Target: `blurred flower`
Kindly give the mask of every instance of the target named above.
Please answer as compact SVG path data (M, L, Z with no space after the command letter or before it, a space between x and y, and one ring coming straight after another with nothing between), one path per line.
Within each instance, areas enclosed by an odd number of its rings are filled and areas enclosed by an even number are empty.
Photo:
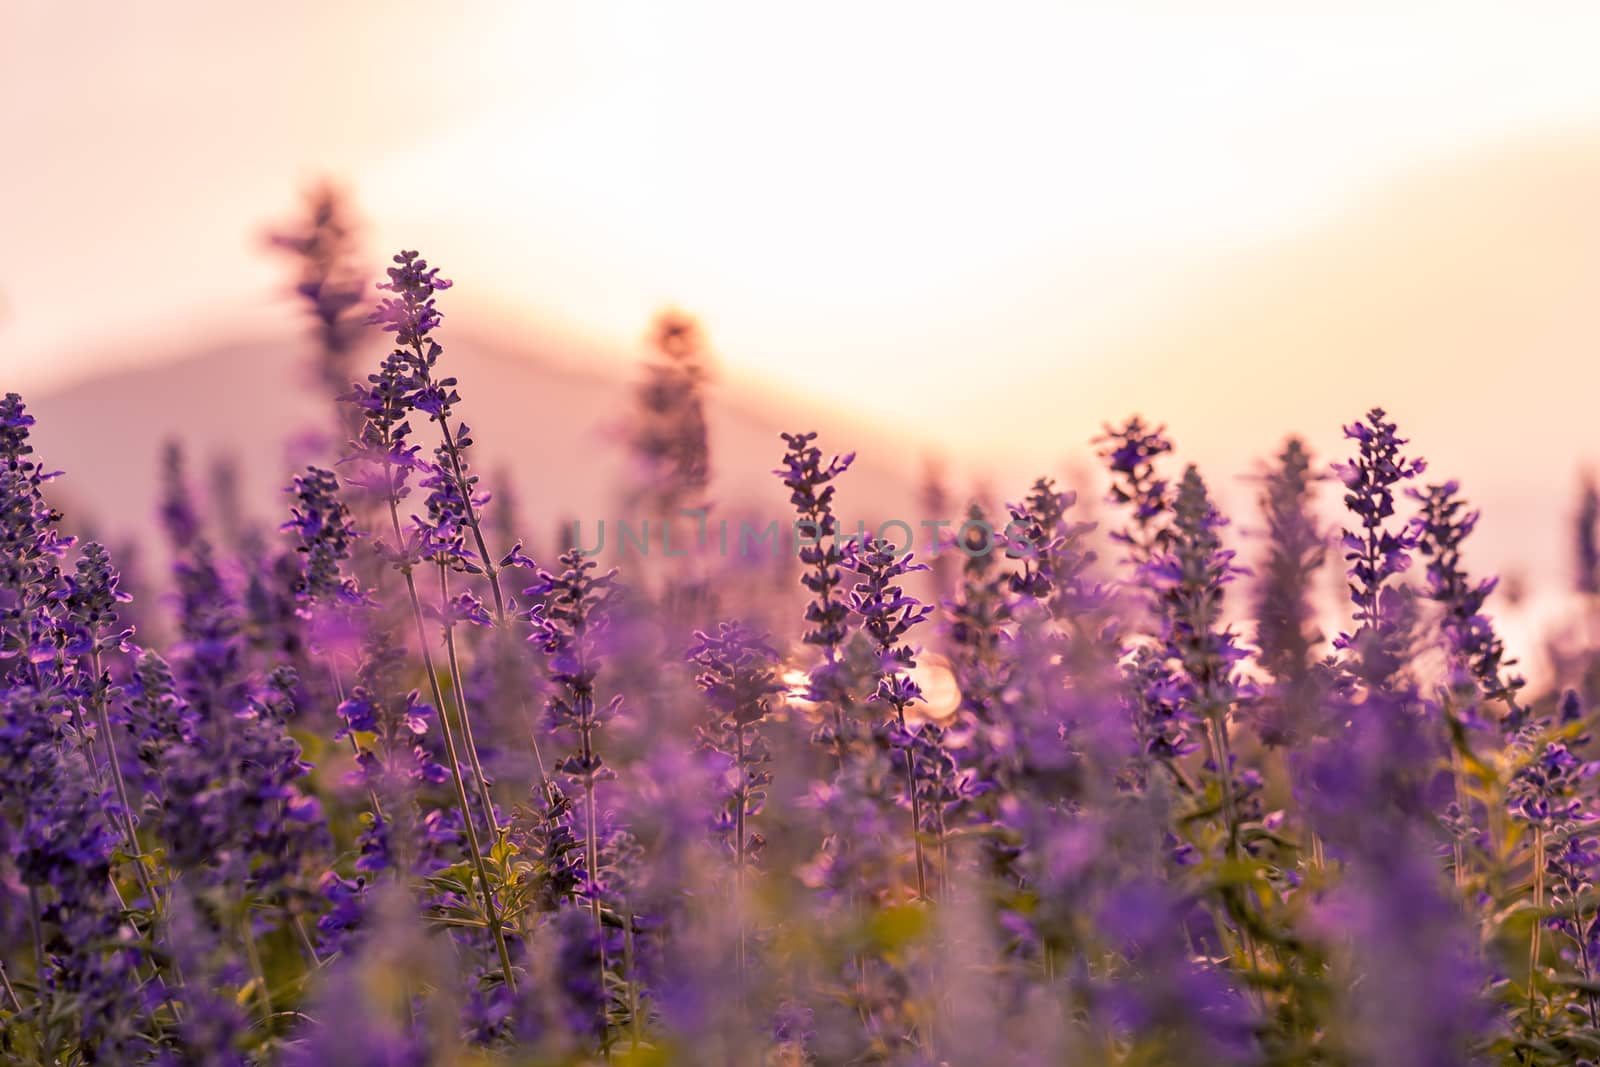
M1320 684L1313 653L1324 637L1316 630L1311 584L1326 560L1327 540L1312 511L1315 486L1321 477L1311 472L1311 458L1302 440L1290 437L1275 464L1261 477L1264 485L1260 501L1268 542L1255 593L1256 642L1260 649L1258 660L1272 678L1256 722L1262 741L1271 746L1291 745L1304 737L1317 702Z

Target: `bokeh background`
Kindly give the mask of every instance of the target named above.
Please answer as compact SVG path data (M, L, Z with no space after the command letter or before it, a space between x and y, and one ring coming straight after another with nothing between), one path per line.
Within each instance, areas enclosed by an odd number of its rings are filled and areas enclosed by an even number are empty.
M1564 623L1579 486L1600 445L1593 414L1600 391L1600 12L1586 6L1328 5L1322 13L1246 3L1187 16L1175 5L751 3L108 5L93 8L15 0L0 7L0 251L0 388L23 391L70 507L115 534L148 528L163 441L176 437L209 462L232 456L250 507L272 510L300 429L327 421L305 362L311 347L286 264L264 236L301 215L305 190L333 180L357 212L374 274L396 247L416 247L454 279L443 336L484 455L509 469L529 523L613 514L630 393L652 315L671 305L698 315L717 354L713 427L719 497L778 512L776 430L821 427L833 447L862 451L843 514L924 516L923 485L936 470L956 516L969 492L1015 500L1038 473L1081 479L1099 423L1137 412L1164 423L1220 490L1248 556L1255 463L1299 431L1324 459L1343 452L1338 428L1375 403L1388 407L1440 477L1457 477L1485 511L1474 562L1509 576L1496 609L1526 660Z

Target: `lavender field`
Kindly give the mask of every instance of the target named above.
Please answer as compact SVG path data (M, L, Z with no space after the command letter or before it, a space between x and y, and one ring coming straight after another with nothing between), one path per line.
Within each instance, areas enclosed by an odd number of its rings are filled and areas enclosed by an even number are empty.
M886 0L585 0L71 4L0 4L0 1066L120 1067L1600 1067L1600 79L1600 7L1557 0L1522 5Z
M1293 438L1261 466L1251 557L1239 556L1205 479L1158 426L1134 416L1093 441L1111 492L1097 513L1046 477L950 520L847 525L834 506L854 459L807 431L771 439L780 522L720 513L705 489L715 455L706 427L703 334L677 312L659 319L625 442L637 479L606 545L599 521L528 532L490 490L469 425L475 384L452 376L445 278L415 252L399 253L376 291L359 281L324 210L279 245L297 259L329 403L320 459L292 476L270 528L252 529L192 488L181 449L170 451L159 510L172 572L125 582L117 558L64 523L24 399L4 398L0 593L3 1054L34 1064L1575 1064L1600 1056L1600 911L1593 732L1596 650L1570 640L1551 684L1525 685L1493 622L1494 580L1463 565L1478 513L1380 408L1354 414L1333 462ZM1593 504L1578 523L1579 590L1590 606L1600 573ZM1318 575L1333 566L1348 580L1340 632L1327 633ZM386 332L390 353L364 365L363 322Z

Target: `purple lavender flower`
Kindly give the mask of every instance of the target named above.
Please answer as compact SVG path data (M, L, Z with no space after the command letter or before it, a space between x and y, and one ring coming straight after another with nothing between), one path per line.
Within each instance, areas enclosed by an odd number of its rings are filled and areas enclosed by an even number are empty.
M532 799L528 807L520 810L512 826L512 839L533 865L534 885L529 905L535 912L550 913L577 899L588 883L585 840L574 831L574 805L557 780L549 779L532 791Z
M848 631L845 622L849 611L845 603L833 595L841 583L839 568L844 558L842 546L835 540L839 528L831 506L836 489L831 483L849 468L855 457L853 452L823 463L821 451L813 445L816 433L786 434L781 435L788 448L783 459L784 466L774 471L791 493L791 501L799 518L798 526L805 540L798 552L801 563L813 569L801 578L802 585L816 598L806 608L806 622L811 626L803 640L822 649L827 663L832 664ZM827 696L819 692L818 700L827 700Z
M397 343L402 346L417 346L428 340L428 334L442 322L442 313L437 309L434 294L452 287L451 281L438 277L439 268L432 268L414 251L403 251L392 258L397 265L386 270L390 281L378 284L378 288L396 294L381 300L377 308L369 317L369 323L395 334Z
M1216 509L1196 466L1188 466L1179 485L1164 546L1143 567L1161 627L1161 660L1144 660L1141 696L1147 713L1144 720L1147 753L1168 755L1168 730L1181 742L1188 715L1204 726L1208 766L1219 786L1221 820L1227 860L1238 864L1245 849L1243 829L1254 813L1247 802L1260 785L1259 773L1236 767L1232 753L1231 725L1243 701L1254 693L1238 675L1237 666L1246 654L1222 619L1226 587L1244 570L1234 563L1234 553L1222 547L1220 532L1227 521ZM1241 919L1239 937L1253 958L1255 950L1246 922ZM1236 913L1243 907L1232 888L1223 890L1224 899ZM1165 721L1149 713L1163 711L1167 705L1175 710Z
M979 732L994 725L1003 677L1004 642L1013 614L1011 595L1013 575L1000 569L998 553L975 550L989 546L976 544L963 561L961 585L957 597L945 605L947 643L952 665L961 693L963 713L972 717ZM982 536L983 509L975 503L969 508L967 525L971 539Z
M243 640L243 618L237 598L226 579L209 540L202 534L183 474L180 452L174 446L168 450L163 518L174 550L173 574L178 595L178 623L182 642L174 659L182 695L199 721L212 722L230 716L248 702L249 685Z
M1161 649L1147 645L1136 648L1127 662L1125 675L1128 683L1134 728L1142 757L1164 768L1182 784L1188 783L1178 761L1199 748L1191 733L1202 725L1194 710L1190 687ZM1145 784L1140 767L1136 772L1140 786Z
M1163 517L1170 507L1167 480L1157 477L1155 463L1159 457L1172 451L1173 445L1165 435L1165 426L1149 427L1135 414L1116 430L1107 425L1096 443L1101 445L1100 457L1105 461L1113 479L1109 502L1132 507L1132 526L1111 533L1113 539L1128 546L1132 562L1141 565L1160 544Z
M120 702L126 727L131 735L138 764L135 780L152 793L159 788L157 775L166 750L189 735L193 728L192 715L177 690L177 685L170 667L157 653L146 651L140 655L122 694Z
M1077 498L1072 491L1057 492L1051 479L1039 478L1022 504L1010 506L1011 521L1007 531L1011 538L1006 555L1023 560L1021 571L1012 575L1013 591L1046 605L1052 616L1087 637L1098 637L1101 610L1107 602L1108 592L1093 583L1088 572L1097 558L1086 544L1087 535L1095 529L1092 522L1073 523L1066 519Z
M439 525L448 511L453 529L458 502L474 535L480 561L494 592L497 618L504 624L505 610L497 573L485 548L472 507L474 494L462 451L471 442L463 425L460 440L452 435L448 419L452 405L459 400L453 378L435 379L432 372L443 349L429 334L442 321L433 296L451 285L410 251L396 255L389 282L378 286L397 295L382 300L369 321L396 335L397 345L365 387L358 387L345 397L364 412L362 432L352 459L365 469L356 481L373 493L387 509L394 546L379 550L402 575L433 703L442 709L445 703L424 624L424 614L414 571L425 557L441 558ZM510 993L516 985L509 949L467 790L467 779L451 722L441 720L441 733L455 783L469 858L477 878L484 919L500 961L500 977ZM408 443L411 429L406 416L413 410L426 412L440 427L448 474L441 464L433 467L435 520L405 535L401 529L400 502L408 495L411 470L426 468L416 458L421 446ZM452 633L458 603L451 600L447 586L447 565L437 567L452 692L463 742L485 822L499 832L499 820L474 739ZM443 488L453 478L454 494Z
M832 714L814 731L812 742L832 749L838 770L842 771L853 748L859 743L858 731L846 708L851 699L848 673L841 664L841 653L848 633L848 602L836 594L843 582L840 568L846 556L838 538L838 523L831 506L837 488L831 483L851 467L855 453L833 457L824 464L822 451L813 444L816 433L781 434L787 447L781 467L772 471L790 491L790 501L798 517L795 525L799 561L808 569L799 580L811 596L805 608L806 629L801 640L822 650L822 662L813 666L808 675L807 697Z
M1591 1025L1600 1026L1600 999L1593 988L1600 962L1600 914L1592 901L1596 871L1600 869L1600 840L1594 835L1598 818L1582 795L1590 791L1586 784L1600 768L1600 763L1579 758L1571 749L1588 747L1588 735L1570 735L1568 742L1547 742L1543 752L1515 777L1509 797L1514 816L1535 828L1535 863L1543 851L1545 869L1535 873L1535 905L1542 890L1549 892L1551 915L1542 921L1566 940L1560 944L1579 981L1587 986L1582 999ZM1561 703L1560 723L1569 728L1583 719L1576 692L1568 690Z
M474 553L468 546L472 509L481 507L488 502L487 494L479 494L470 502L462 496L460 483L450 468L450 452L442 445L435 451L435 461L427 467L419 485L427 490L426 515L414 517L419 554L431 561L459 572L474 574L482 573Z
M556 769L582 788L584 794L585 836L585 877L582 893L588 898L595 935L599 942L599 969L603 986L606 965L601 902L608 888L601 882L600 839L597 786L614 775L595 747L596 731L617 714L622 698L619 694L604 706L596 702L595 681L600 669L600 641L610 621L609 609L616 594L615 571L595 575L596 563L574 548L561 556L562 572L540 571L537 583L524 592L540 601L530 614L535 640L546 653L547 672L555 690L546 706L550 722L571 732L578 750L560 761Z
M260 697L226 713L199 721L191 735L165 751L161 773L165 791L160 823L172 863L211 885L276 901L310 893L307 865L327 849L326 828L319 801L303 792L298 782L312 769L301 758L301 748L288 733L283 719L292 711L293 673L284 667L269 680Z
M784 689L776 675L777 653L765 640L740 622L723 622L714 637L700 632L686 658L699 669L695 680L705 697L711 713L709 724L697 731L702 748L716 755L726 767L724 792L713 829L733 854L741 890L746 866L755 864L765 840L757 833L747 833L748 820L760 814L772 776L766 768L773 758L757 727L767 715L774 697Z
M1402 652L1396 644L1402 637L1394 623L1401 615L1401 606L1387 602L1404 594L1387 585L1389 579L1408 569L1418 535L1407 525L1393 530L1385 524L1395 513L1395 486L1425 471L1425 461L1406 457L1400 453L1407 440L1398 436L1396 424L1387 420L1383 408L1373 408L1364 419L1344 427L1344 436L1357 442L1357 455L1349 461L1332 465L1347 491L1344 500L1347 508L1359 521L1359 530L1344 529L1342 542L1349 567L1351 599L1355 606L1356 633L1339 635L1334 647L1356 654L1368 684L1386 684Z
M87 751L62 748L50 705L61 698L21 683L0 692L0 768L13 788L0 804L0 844L6 844L13 875L26 890L35 952L36 1008L74 1020L70 1040L89 1060L124 1061L144 1042L139 1030L148 1027L147 1007L138 991L137 972L147 961L136 934L127 928L112 878L115 855L123 840L117 824L123 810L111 790L101 788Z
M738 965L742 980L748 966L745 909L747 871L758 863L766 839L749 825L763 811L772 777L768 768L773 755L758 729L783 687L777 678L778 653L762 637L740 622L723 622L714 637L698 631L686 658L699 669L695 680L709 707L709 723L697 729L701 750L714 758L716 805L711 828L733 860L735 875L731 894L738 925Z
M454 408L460 401L456 378L434 375L443 348L431 335L443 320L434 296L452 285L412 251L404 251L393 258L398 265L387 270L391 281L378 287L398 295L383 299L368 321L396 335L397 347L386 360L381 374L371 380L373 388L356 391L352 398L368 410L369 444L390 450L383 462L385 473L419 465L415 457L419 447L403 445L411 427L402 420L408 410L424 411L439 428L442 441L425 483L441 509L435 520L447 517L471 532L477 562L469 561L464 548L458 552L461 569L486 575L493 595L495 623L504 629L508 616L495 556L490 553L481 529L480 512L490 496L476 487L479 479L470 469L468 452L473 443L470 428L464 423L451 424ZM399 540L397 515L392 524ZM457 532L453 527L444 534L451 538ZM389 492L397 500L406 494Z
M1448 651L1451 689L1472 694L1466 706L1455 710L1469 722L1475 718L1478 700L1502 702L1506 706L1505 729L1513 733L1528 717L1517 696L1525 681L1507 670L1517 662L1506 657L1505 647L1482 608L1498 582L1493 577L1472 581L1461 561L1462 546L1477 524L1478 512L1465 510L1465 500L1458 495L1459 485L1454 481L1407 493L1422 504L1416 523L1416 549L1427 561L1424 595L1443 609L1440 625Z
M44 471L33 458L28 436L35 419L26 413L20 396L9 392L0 402L0 666L9 680L38 682L38 665L57 656L53 600L60 585L60 560L73 540L58 531L59 514L43 499L42 486L60 473Z
M562 572L540 571L538 581L524 593L542 601L528 617L536 630L530 640L536 641L547 655L548 673L558 689L547 708L553 724L572 730L580 752L563 760L558 769L587 789L608 776L601 756L593 749L594 731L616 712L620 696L605 705L596 704L595 681L600 668L600 641L609 625L609 608L617 593L615 570L595 575L598 564L575 549L561 555Z
M320 601L350 608L365 601L355 579L343 574L343 568L350 558L352 544L358 536L349 509L340 495L337 477L332 472L313 466L294 478L290 490L296 501L290 520L279 528L295 535L297 552L304 556L304 567L295 582L294 593L301 606Z
M412 429L406 416L412 409L412 397L421 381L408 352L397 350L386 356L377 373L368 375L366 385L355 386L341 398L361 413L359 433L344 461L356 464L356 473L346 478L348 484L366 492L367 498L380 506L404 500L410 494L410 474L420 465L416 456L421 447L408 443ZM394 544L385 553L393 562L409 558L397 530Z
M336 740L353 733L371 735L371 744L357 749L363 784L378 796L392 798L383 808L410 803L415 790L448 782L452 773L439 763L426 742L435 723L436 709L422 700L419 691L403 689L404 654L380 628L368 632L353 688L336 710L343 724L335 734Z
M927 899L926 861L921 838L923 818L916 765L916 749L907 724L906 709L923 698L910 672L916 667L915 650L903 639L932 612L932 607L908 595L900 584L908 574L927 569L925 565L912 562L910 553L897 554L892 545L880 539L867 546L852 544L845 554L843 565L863 579L854 584L849 594L850 609L860 617L863 631L872 641L879 660L877 688L870 700L892 708L893 720L887 732L891 746L902 749L907 802L911 810L918 896Z
M366 633L353 688L336 709L341 724L333 739L349 738L356 760L355 781L366 790L370 809L362 814L354 879L328 872L318 888L329 909L317 922L323 938L319 946L328 953L348 950L366 931L371 892L377 879L384 876L402 879L412 872L428 874L427 848L417 840L424 835L423 819L418 810L428 792L453 780L452 772L440 762L430 745L436 713L415 690L405 690L405 655L381 626L373 626Z
M118 606L132 599L118 588L120 579L105 548L96 542L88 542L84 546L72 576L65 579L64 616L61 623L67 631L65 649L70 656L88 656L98 653L115 654L127 651L132 629L116 629Z
M185 976L181 992L182 1016L175 1027L173 1047L164 1051L157 1062L174 1067L243 1067L250 1062L243 1050L250 1023L234 991L245 984L247 968L227 953L224 946L233 940L213 924L211 913L183 886L172 897L164 947L170 953L175 969Z
M1224 783L1224 798L1229 818L1234 818L1229 783L1233 775L1228 749L1229 722L1244 693L1235 667L1245 656L1230 628L1223 625L1223 603L1226 586L1245 571L1234 563L1234 552L1223 548L1219 531L1227 522L1216 509L1195 466L1187 467L1176 496L1166 549L1154 554L1143 570L1155 598L1165 656L1172 668L1167 685L1174 687L1169 698L1192 707L1196 716L1206 724L1211 763Z

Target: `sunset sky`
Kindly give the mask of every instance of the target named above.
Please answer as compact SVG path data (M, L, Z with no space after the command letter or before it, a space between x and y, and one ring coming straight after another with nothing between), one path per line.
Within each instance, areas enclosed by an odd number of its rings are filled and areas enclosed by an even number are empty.
M1268 16L1268 4L1185 18L1163 4L1113 11L1062 4L1005 4L979 15L970 4L471 4L444 11L438 4L104 5L90 21L69 6L22 1L0 13L0 132L9 160L0 212L0 361L8 387L55 386L114 362L151 358L168 340L278 317L282 267L259 250L262 228L295 212L298 189L327 174L355 192L376 249L416 245L458 280L459 307L492 305L559 330L629 350L653 311L671 301L702 314L733 377L761 378L892 420L862 396L862 368L897 367L907 408L941 423L971 415L971 369L1004 367L1015 379L1084 362L1227 258L1321 225L1397 174L1522 137L1600 126L1600 12L1417 5L1397 14Z

